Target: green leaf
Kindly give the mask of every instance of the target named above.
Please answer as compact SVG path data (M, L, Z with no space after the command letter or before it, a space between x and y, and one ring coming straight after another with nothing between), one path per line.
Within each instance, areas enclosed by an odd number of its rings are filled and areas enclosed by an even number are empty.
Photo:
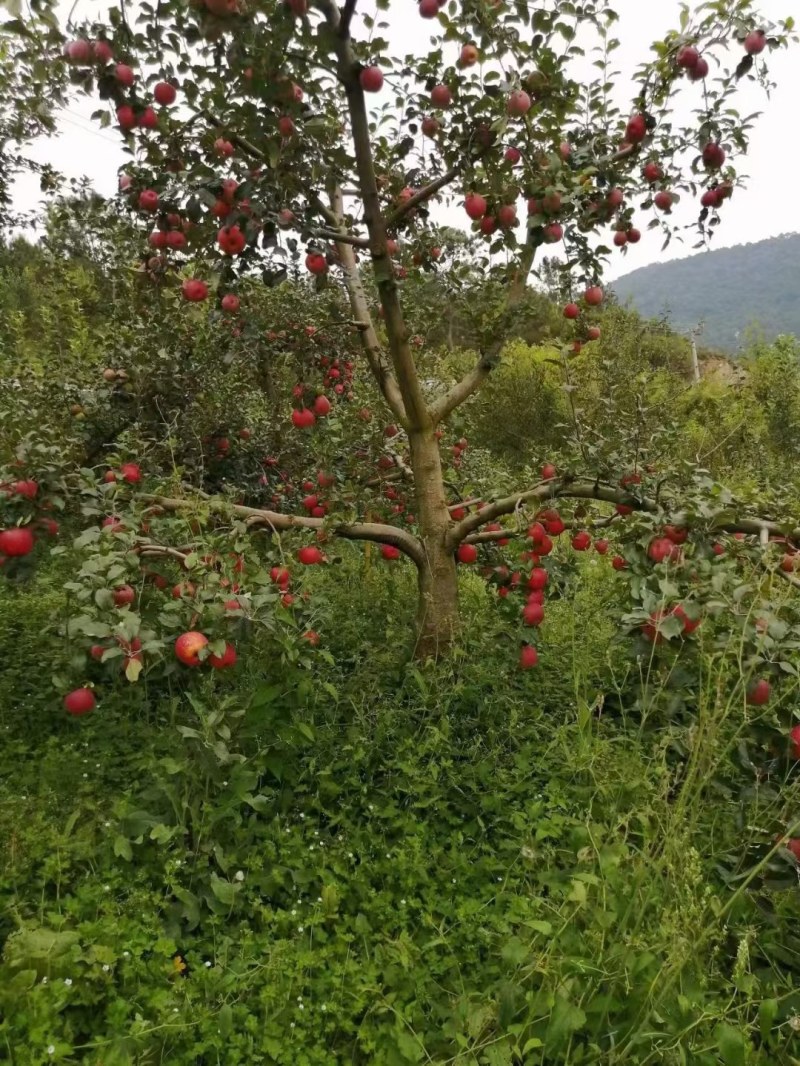
M215 874L213 874L210 881L211 890L215 897L221 902L227 905L232 905L235 900L238 886L220 878Z
M545 1041L546 1047L550 1051L563 1045L572 1035L586 1024L586 1015L583 1010L565 998L558 996L555 1001L549 1020Z
M114 840L113 847L113 851L115 855L128 861L132 861L132 849L129 841L124 835L117 835Z
M727 1066L746 1066L746 1041L741 1031L723 1022L717 1028L715 1032L715 1040L723 1062Z

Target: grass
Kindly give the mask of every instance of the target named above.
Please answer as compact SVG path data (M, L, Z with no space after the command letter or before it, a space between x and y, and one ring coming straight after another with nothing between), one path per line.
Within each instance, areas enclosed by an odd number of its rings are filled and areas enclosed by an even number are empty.
M513 669L515 635L478 578L465 577L463 591L470 632L449 660L425 669L404 664L404 625L413 592L404 571L358 561L353 553L335 576L314 575L326 650L310 678L276 666L257 642L244 653L236 676L146 704L122 691L86 722L64 722L40 666L41 630L59 606L57 574L9 597L0 610L0 634L16 665L1 681L6 742L0 763L4 961L0 971L0 1047L16 1066L46 1062L114 1064L479 1064L792 1064L800 1053L795 1032L800 944L794 932L795 869L772 844L771 832L797 805L797 783L782 763L763 781L742 763L741 745L758 731L716 681L727 666L711 645L698 655L704 680L690 715L669 716L666 696L676 668L651 666L645 714L627 640L618 642L608 620L609 577L587 563L581 582L554 601L540 643L541 669L523 676Z

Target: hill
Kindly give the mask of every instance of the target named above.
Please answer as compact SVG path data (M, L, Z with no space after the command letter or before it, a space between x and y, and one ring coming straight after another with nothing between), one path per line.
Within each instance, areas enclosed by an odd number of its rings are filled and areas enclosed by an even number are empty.
M797 280L800 275L800 234L788 234L755 243L704 252L683 259L641 268L616 280L611 288L622 303L630 303L645 317L667 317L672 327L682 331L704 323L701 345L731 352L739 351L754 334L768 341L781 334L800 334L800 303Z

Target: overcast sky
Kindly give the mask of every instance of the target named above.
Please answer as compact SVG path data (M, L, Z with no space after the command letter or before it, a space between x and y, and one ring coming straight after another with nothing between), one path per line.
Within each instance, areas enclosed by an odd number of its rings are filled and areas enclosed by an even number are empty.
M714 247L751 242L779 234L800 231L800 197L795 193L788 144L796 129L798 101L800 97L800 58L794 48L769 56L770 71L778 86L768 101L760 88L745 81L735 106L744 115L760 110L764 111L751 137L751 150L747 160L737 160L737 167L749 176L747 186L723 206L723 222L715 238ZM29 154L71 177L87 176L100 193L111 196L116 190L118 169L127 161L121 149L121 140L112 129L100 130L88 118L97 103L80 98L62 116L59 137L35 143ZM679 0L616 0L614 6L621 16L616 31L623 45L617 53L615 66L623 73L619 83L623 99L631 99L631 72L647 57L650 43L678 24ZM662 254L660 236L657 230L625 255L615 253L608 274L610 278L647 264L690 254L694 235L688 233L686 245L676 241ZM423 50L428 24L413 12L412 0L395 0L389 17L393 50L399 54ZM20 209L32 209L40 200L37 179L23 175L15 187L15 202ZM791 13L794 0L761 0L760 8L765 18L775 22ZM96 17L97 9L109 6L93 0L77 0L75 18ZM439 221L463 226L462 208L440 208ZM687 117L700 88L687 82L681 93ZM677 221L690 221L698 209L684 201ZM368 12L374 6L361 0L360 7ZM63 5L65 13L74 5Z

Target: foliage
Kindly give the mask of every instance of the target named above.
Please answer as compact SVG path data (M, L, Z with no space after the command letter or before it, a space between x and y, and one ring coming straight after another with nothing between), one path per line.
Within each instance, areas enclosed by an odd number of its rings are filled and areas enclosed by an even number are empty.
M665 316L671 327L679 331L693 330L702 324L701 344L739 355L757 338L769 343L781 334L800 334L800 319L790 281L800 266L800 235L789 234L749 244L711 250L682 259L640 268L615 280L612 288L621 301L629 303L645 317Z

